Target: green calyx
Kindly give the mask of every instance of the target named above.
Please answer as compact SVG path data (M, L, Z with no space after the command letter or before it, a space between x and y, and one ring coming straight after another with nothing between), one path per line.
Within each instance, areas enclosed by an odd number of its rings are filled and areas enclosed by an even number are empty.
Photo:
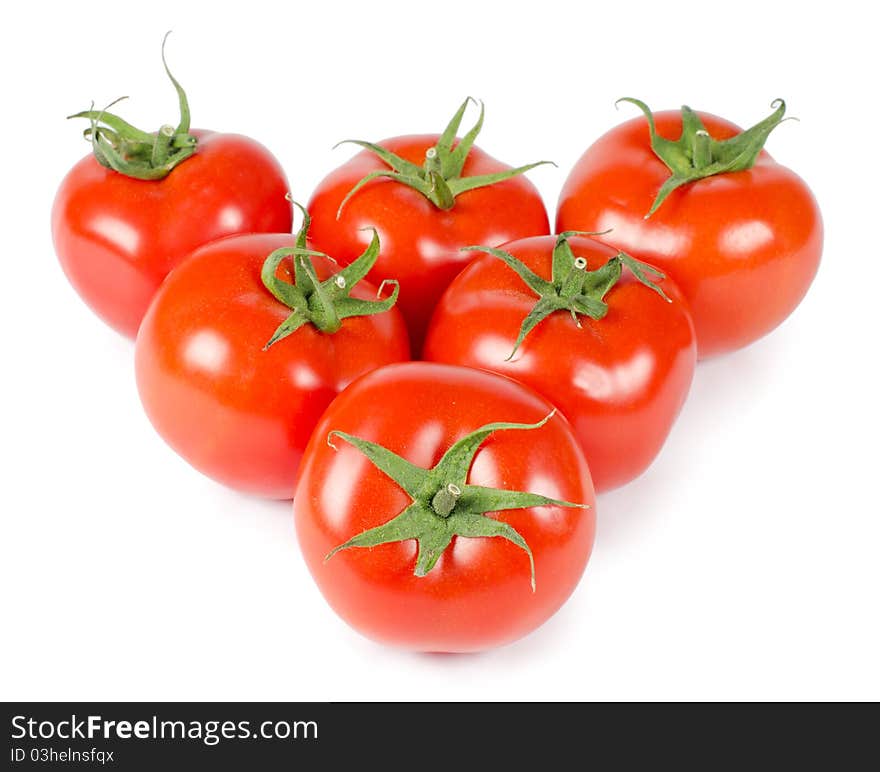
M376 298L380 298L386 284L394 285L390 297L373 301L349 297L354 286L365 277L375 264L380 250L379 238L375 228L370 244L360 256L347 266L323 281L318 280L311 258L317 256L333 259L326 254L306 248L307 233L311 220L305 208L293 201L303 214L303 224L297 234L295 247L277 249L268 255L262 267L261 276L264 286L279 301L291 309L291 314L279 326L265 345L264 351L306 324L311 324L322 333L331 334L339 330L343 319L351 317L372 315L388 311L396 302L399 292L397 280L384 280L378 289ZM292 258L294 271L291 283L278 277L279 266L287 258Z
M464 137L453 146L468 103L477 101L468 97L457 110L435 145L428 149L422 166L410 162L376 144L359 140L345 140L336 145L348 143L355 144L372 152L388 165L391 169L372 172L360 180L348 193L341 203L337 213L338 220L349 199L368 183L378 178L389 178L418 191L439 209L448 210L453 208L456 196L466 191L495 184L522 174L540 165L554 162L540 161L498 173L463 177L462 172L467 157L482 127L484 118L484 105L480 101L480 115L475 125Z
M103 110L92 109L74 114L67 118L87 118L91 125L84 133L85 138L91 143L95 157L100 164L132 178L144 180L158 180L168 175L170 171L195 153L197 148L197 138L190 133L190 114L186 94L169 70L165 57L165 43L170 33L166 33L162 46L162 61L166 72L178 95L180 118L178 126L164 125L154 134L140 130L106 110L126 97L116 100Z
M504 261L540 298L524 320L513 348L506 361L510 361L528 334L551 314L561 311L569 313L577 326L581 327L578 315L585 315L596 320L602 319L609 310L604 298L620 279L624 266L644 285L656 292L667 301L671 302L660 286L649 278L649 274L659 279L665 278L664 274L651 266L641 262L621 251L596 270L590 271L584 258L575 256L568 241L570 237L578 235L587 236L604 235L596 232L566 231L557 236L552 255L552 276L550 282L539 276L520 260L502 249L478 246L469 246L462 249L483 251Z
M531 424L497 422L485 425L456 442L431 470L416 466L382 446L340 431L332 431L327 442L335 449L331 439L338 437L353 445L409 495L413 502L396 516L382 525L362 532L335 548L326 556L325 562L339 551L355 547L369 547L412 539L419 545L414 575L423 577L434 567L454 536L469 537L502 537L521 548L528 556L531 574L531 588L535 591L535 573L532 552L524 538L510 525L486 516L489 512L549 505L588 508L586 504L577 504L526 492L491 488L467 484L468 473L479 447L494 432L504 430L533 430L542 427L555 414L555 410L539 422Z
M673 190L688 183L718 174L746 170L754 165L771 131L782 122L786 107L782 99L775 100L770 106L775 109L772 114L751 128L729 139L717 140L711 137L696 112L686 106L682 106L682 135L676 142L657 135L652 112L645 103L637 99L627 97L619 100L632 103L640 109L648 120L652 150L669 169L671 174L661 187L645 219L654 213Z

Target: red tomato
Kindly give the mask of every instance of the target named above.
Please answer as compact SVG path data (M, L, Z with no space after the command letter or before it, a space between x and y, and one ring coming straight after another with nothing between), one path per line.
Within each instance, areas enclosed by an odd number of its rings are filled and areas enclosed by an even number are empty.
M55 248L65 274L86 303L111 327L133 339L152 298L167 273L196 248L222 237L244 233L289 231L293 222L287 180L276 159L260 144L244 136L192 130L186 94L165 65L165 70L178 95L180 110L179 126L163 126L157 133L142 132L106 110L89 110L70 117L88 119L92 127L85 133L91 140L94 153L77 163L62 181L52 209L52 231Z
M197 131L198 151L161 180L137 180L100 165L92 155L83 159L66 175L57 194L52 213L52 234L58 256L66 275L80 295L101 318L119 332L133 338L151 300L167 273L197 247L225 236L244 233L290 231L292 223L291 205L285 198L288 186L284 173L272 155L258 143L244 136Z
M645 470L660 450L686 398L694 372L696 353L693 325L680 292L668 278L658 284L671 302L624 270L609 291L604 283L597 297L608 292L601 320L579 313L577 324L572 317L570 306L562 303L527 334L514 355L510 358L524 321L539 300L535 292L497 256L483 255L468 266L450 286L437 307L425 345L424 359L486 369L515 378L543 395L567 416L587 458L597 492L624 484ZM546 236L519 240L502 248L541 278L550 279L556 237ZM587 270L600 269L619 252L590 238L573 237L568 240L573 255L585 259Z
M409 358L405 324L396 308L376 315L345 318L337 332L326 335L308 323L264 350L274 331L291 315L291 309L274 298L260 279L265 257L280 247L294 247L295 236L282 234L256 234L229 238L204 246L172 271L156 295L138 334L135 353L137 384L147 414L160 435L195 468L232 488L272 498L292 498L299 461L317 420L332 399L356 377L378 366ZM315 258L314 270L322 281L340 268L325 258ZM376 288L364 283L355 285L350 297L365 300L376 298Z
M453 519L465 517L472 485L505 490L491 492L513 500L523 497L512 490L540 494L530 506L487 513L478 521L519 535L534 558L534 592L530 584L530 562L524 548L500 534L492 537L448 536L433 546L433 565L422 561L432 545L407 536L407 527L397 528L399 538L367 549L353 545L329 554L348 542L418 506L428 507L446 481L444 472L413 495L369 460L354 442L371 441L404 458L408 486L417 487L428 469L442 469L450 449L471 432L498 421L534 424L551 415L551 404L516 382L482 371L418 362L385 367L360 378L332 403L319 423L306 452L294 502L297 533L307 563L322 593L339 615L356 630L380 642L419 650L456 652L480 650L510 642L530 632L552 615L572 592L585 567L594 538L594 511L574 506L595 504L588 468L568 423L557 412L539 427L490 431L466 452L458 481L462 493L446 520L431 509L424 514L424 527L462 531ZM537 504L545 496L561 500L551 504Z
M525 177L517 176L458 194L451 208L442 210L422 193L394 179L380 178L372 180L348 199L337 221L337 213L347 195L367 174L390 171L390 166L369 149L363 151L321 180L308 206L313 218L311 237L316 247L346 262L360 253L369 237L362 229L371 225L377 229L384 247L374 274L379 278L396 278L401 282L400 308L406 318L414 354L419 352L433 308L445 288L472 257L459 251L464 246L475 244L497 245L516 238L549 233L547 214L537 189ZM426 163L426 153L442 140L439 134L394 137L378 144L413 165ZM512 169L473 146L467 155L461 174L463 178L508 173Z
M607 242L661 269L674 279L690 303L701 358L741 348L775 328L793 311L805 294L818 269L824 232L817 204L806 184L791 170L775 162L765 150L759 153L752 168L706 177L674 189L650 217L644 218L671 171L652 150L648 121L642 116L612 129L591 146L577 162L563 188L558 205L557 230L608 231ZM673 141L682 134L682 114L670 111L655 114L657 134ZM710 114L697 114L712 137L723 141L742 131L736 125Z

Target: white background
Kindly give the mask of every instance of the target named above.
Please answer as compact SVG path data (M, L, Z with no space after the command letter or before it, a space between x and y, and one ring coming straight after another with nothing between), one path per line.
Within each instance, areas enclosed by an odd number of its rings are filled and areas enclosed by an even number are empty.
M715 16L709 5L536 3L249 3L177 4L165 7L8 4L2 15L3 129L0 430L2 434L0 699L200 699L347 700L378 699L880 699L878 449L878 164L877 49L865 4L739 3ZM552 211L564 177L585 146L636 109L612 104L622 95L641 97L657 110L689 103L747 126L768 115L770 100L782 96L800 122L786 122L771 135L767 149L810 182L825 215L824 262L807 300L779 330L746 350L700 365L690 398L660 458L640 480L599 500L597 543L584 579L566 606L538 632L506 648L475 656L419 655L383 648L350 631L325 605L299 556L289 504L258 501L228 491L193 471L162 443L141 412L132 373L132 346L93 318L66 283L52 253L48 211L61 176L88 149L67 114L129 93L121 114L148 129L176 119L176 100L161 70L158 44L169 26L168 61L189 93L196 126L248 133L272 149L288 171L293 194L304 202L319 179L353 151L330 148L339 139L439 130L466 94L484 98L488 108L480 146L513 165L548 157L559 163L531 173Z

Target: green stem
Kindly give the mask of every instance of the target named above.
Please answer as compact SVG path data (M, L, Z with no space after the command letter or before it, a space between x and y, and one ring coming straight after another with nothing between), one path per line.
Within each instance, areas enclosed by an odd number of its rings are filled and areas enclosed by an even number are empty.
M442 166L436 146L432 146L426 151L425 156L424 170L428 174L434 173L438 174L442 174Z
M340 204L337 214L338 220L349 200L367 184L378 178L389 178L419 192L440 210L449 210L453 208L457 196L467 191L496 184L524 173L537 166L553 162L542 161L492 174L472 176L462 176L464 165L483 124L484 106L480 102L480 115L475 125L453 146L465 111L469 103L476 101L468 97L462 104L439 137L437 143L426 151L424 163L420 166L407 161L391 151L376 144L360 140L344 140L343 142L354 143L373 153L388 166L388 170L374 171L362 178L348 193Z
M444 487L437 491L431 501L431 505L434 511L442 517L448 517L454 509L456 504L462 493L461 489L453 483L449 483Z
M163 125L155 134L140 130L108 111L109 107L99 111L92 109L74 114L67 118L84 118L90 121L90 128L85 133L87 140L91 142L96 160L102 165L132 178L144 180L156 180L164 178L177 166L192 156L196 151L198 143L197 137L190 133L190 114L186 94L169 69L165 57L165 44L170 33L166 33L162 43L162 60L165 71L178 95L180 118L176 128L170 125Z
M160 167L166 164L171 153L174 136L174 127L165 123L159 130L155 139L151 155L151 163L153 167Z
M667 167L671 173L658 191L651 207L645 217L650 217L674 190L695 181L711 176L750 169L756 162L770 133L784 120L785 102L778 98L771 105L775 112L749 129L725 140L715 140L707 131L698 114L686 106L682 107L682 131L678 140L673 141L659 135L650 109L643 101L626 97L619 100L629 102L639 108L647 119L652 151Z
M329 293L329 287L318 280L310 255L298 255L298 261L309 278L313 289L307 299L311 314L311 322L321 332L327 334L333 334L341 328L341 321L335 307L334 300ZM343 275L337 273L328 280L328 284L338 290L344 290L348 287Z
M410 496L411 504L383 524L359 533L328 552L325 562L344 549L371 547L415 538L418 547L414 575L422 577L432 570L454 536L472 538L503 537L527 553L529 561L532 591L535 591L535 572L533 555L524 538L509 524L486 516L486 513L533 507L554 506L588 508L586 504L577 504L523 491L491 488L467 484L467 478L475 456L484 441L495 432L506 430L539 430L555 415L555 409L542 420L532 424L498 422L485 425L467 435L452 445L432 469L418 467L379 444L339 431L332 431L328 437L330 447L337 449L330 439L340 437L365 455L375 467L398 484Z
M711 138L708 132L704 130L699 130L694 133L693 140L693 163L694 169L701 171L712 163L712 157Z
M656 292L667 302L671 302L661 287L649 278L648 274L659 280L666 278L660 271L621 252L613 256L602 266L592 271L587 270L587 260L580 256L575 256L568 241L574 235L594 236L599 234L591 232L566 231L557 236L552 255L552 273L550 282L539 276L514 255L499 248L472 246L462 249L483 251L504 261L527 285L538 296L538 300L523 321L511 352L506 361L511 360L529 333L551 314L561 311L569 313L577 326L581 327L578 315L585 315L595 320L601 320L607 314L608 308L604 298L620 279L625 266L640 283Z
M303 223L296 236L295 246L276 249L266 257L261 270L261 279L267 290L281 303L291 309L291 314L276 329L263 348L268 349L306 324L310 324L322 333L330 335L341 329L343 320L350 317L372 315L388 311L396 302L400 288L395 280L387 280L382 284L393 284L394 290L388 298L373 301L350 297L351 291L370 271L378 258L380 247L378 235L374 228L370 244L357 259L323 281L318 279L312 260L316 256L333 259L323 253L307 249L307 234L311 220L306 210L294 200L294 204L303 214ZM294 266L293 282L288 282L278 277L278 270L283 261L292 258ZM381 287L376 298L381 296Z

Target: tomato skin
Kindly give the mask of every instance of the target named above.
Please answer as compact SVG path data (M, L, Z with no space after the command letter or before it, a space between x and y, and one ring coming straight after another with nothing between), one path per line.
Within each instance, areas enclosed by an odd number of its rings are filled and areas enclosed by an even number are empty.
M414 354L419 353L432 311L444 289L472 258L470 253L460 251L461 247L472 245L494 246L516 238L549 233L549 223L545 207L535 186L522 175L490 186L465 192L458 196L452 209L445 211L438 209L420 193L396 181L381 179L370 182L347 201L338 222L335 216L345 196L367 173L388 168L374 153L363 151L332 172L319 183L307 207L313 217L310 235L315 246L345 263L354 260L369 242L370 232L362 230L371 226L377 228L382 244L382 252L372 275L374 280L397 279L401 286L399 306L406 318ZM425 152L437 143L439 134L402 136L384 140L379 145L420 166L425 161ZM468 176L497 173L511 168L473 146L461 174Z
M52 207L52 231L56 252L66 276L83 299L108 325L133 339L152 298L167 273L197 247L220 238L241 233L291 231L292 205L285 198L289 186L279 163L262 145L244 136L194 130L199 139L198 151L160 180L146 181L128 177L100 165L92 155L82 158L63 179Z
M157 293L138 334L135 351L137 385L146 413L161 436L196 469L237 490L270 498L291 499L299 461L318 418L334 397L354 379L377 366L408 359L408 346L404 322L396 309L372 316L345 318L338 333L324 335L308 324L263 352L262 348L291 311L272 297L261 282L260 271L267 254L280 247L294 247L296 237L286 234L255 234L232 237L204 246L171 272ZM323 279L339 269L329 260L314 258L316 274ZM377 290L364 281L353 288L352 297L374 300Z
M416 546L413 540L340 551L325 563L327 552L357 533L387 521L411 503L408 495L355 449L340 440L329 446L326 439L330 430L342 430L379 443L419 466L432 467L457 439L491 421L535 422L546 416L552 407L542 398L512 380L472 369L417 362L385 367L360 378L332 403L316 428L304 458L294 503L298 539L308 566L326 600L346 622L361 633L383 643L415 650L453 652L475 651L508 643L530 632L552 615L572 592L585 567L594 540L595 510L552 506L501 512L490 515L509 523L525 538L535 557L536 592L531 591L528 559L523 550L501 538L455 538L434 568L421 578L414 575ZM588 467L565 419L558 413L540 429L498 431L487 440L475 456L468 483L530 491L594 506L594 495Z
M588 462L597 493L628 483L647 468L661 448L687 396L695 368L696 348L693 326L682 294L668 278L660 285L673 302L669 303L626 271L604 299L610 308L602 321L579 315L581 330L566 311L554 312L531 331L511 361L505 361L512 351L522 322L538 300L535 294L502 260L483 254L458 276L440 301L430 327L424 350L425 360L485 369L514 378L537 391L558 407L571 423ZM554 236L523 239L502 247L544 278L550 279ZM573 237L568 240L575 256L586 258L588 270L596 270L618 251L591 238Z
M762 151L752 169L704 178L673 191L655 213L644 219L669 171L651 150L647 120L641 116L612 129L591 146L576 163L561 192L556 221L557 230L610 231L603 240L663 270L675 280L689 302L696 329L701 358L742 348L777 327L802 300L817 271L822 250L823 228L817 202L803 180ZM676 140L681 132L681 115L676 111L654 113L659 135ZM709 133L716 139L726 139L741 131L736 125L712 115L699 113Z

